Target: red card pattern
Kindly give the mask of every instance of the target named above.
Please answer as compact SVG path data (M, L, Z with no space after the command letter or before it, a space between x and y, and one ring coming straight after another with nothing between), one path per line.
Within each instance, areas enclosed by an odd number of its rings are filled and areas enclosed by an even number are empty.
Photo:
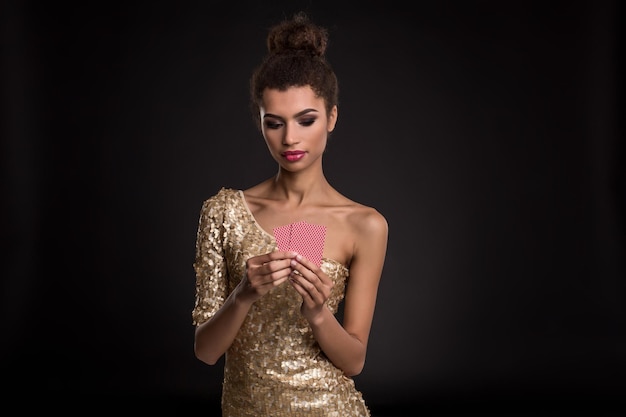
M322 225L311 224L302 221L279 227L272 229L279 249L284 250L295 251L318 266L321 265L325 240L326 227Z
M273 233L276 240L278 249L284 251L289 251L289 246L291 235L291 225L286 225L284 226L280 226L273 229Z
M297 252L318 266L321 265L325 240L325 226L305 223L306 222L299 222L293 224L290 242L290 250Z

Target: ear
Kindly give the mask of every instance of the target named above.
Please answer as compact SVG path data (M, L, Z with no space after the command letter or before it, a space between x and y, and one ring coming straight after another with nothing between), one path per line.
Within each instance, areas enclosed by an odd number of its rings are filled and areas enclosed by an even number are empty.
M328 133L331 133L334 129L336 125L338 116L338 109L337 105L334 105L330 112L328 116L328 125L327 129Z

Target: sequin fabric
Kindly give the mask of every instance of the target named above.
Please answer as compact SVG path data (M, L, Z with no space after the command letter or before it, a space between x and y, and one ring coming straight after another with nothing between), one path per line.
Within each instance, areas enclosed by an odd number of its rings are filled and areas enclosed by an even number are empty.
M300 314L301 296L286 282L255 302L232 345L225 354L222 400L222 417L313 417L369 417L370 413L352 378L348 377L326 358L314 338L307 322ZM276 250L275 237L261 228L252 215L241 190L221 188L219 192L203 202L199 220L194 267L196 274L196 297L192 315L194 326L205 322L217 311L245 273L245 261L250 257ZM321 267L335 283L332 293L327 303L330 310L335 314L344 296L349 271L345 266L333 260L324 258Z

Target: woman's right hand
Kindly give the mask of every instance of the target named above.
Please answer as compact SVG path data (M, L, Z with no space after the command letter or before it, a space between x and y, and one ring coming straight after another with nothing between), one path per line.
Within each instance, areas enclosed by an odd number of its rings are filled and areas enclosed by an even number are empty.
M239 285L240 293L239 295L253 302L260 298L274 288L278 286L288 279L292 271L291 264L291 260L297 256L297 252L274 251L269 253L252 257L246 261L246 273Z

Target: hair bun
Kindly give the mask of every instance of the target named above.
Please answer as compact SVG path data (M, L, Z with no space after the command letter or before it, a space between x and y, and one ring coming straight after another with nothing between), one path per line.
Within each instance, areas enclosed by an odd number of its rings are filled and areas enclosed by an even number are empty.
M267 45L268 51L272 54L297 53L307 53L317 56L323 56L326 50L328 39L328 33L326 29L316 25L310 21L305 13L299 12L294 15L292 19L286 20L270 29L267 39Z

